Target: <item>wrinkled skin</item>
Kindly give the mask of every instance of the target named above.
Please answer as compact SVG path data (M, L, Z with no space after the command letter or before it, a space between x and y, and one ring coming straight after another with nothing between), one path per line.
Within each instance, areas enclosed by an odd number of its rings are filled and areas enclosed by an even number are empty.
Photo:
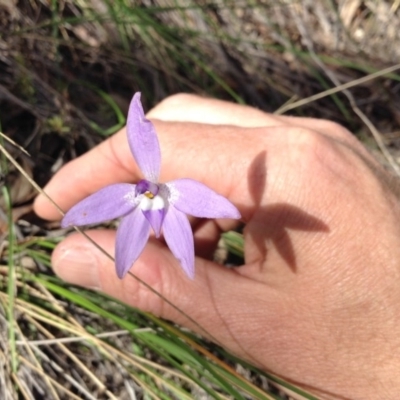
M232 228L235 221L193 221L197 255L195 281L188 280L169 250L160 242L151 240L131 270L194 319L227 349L257 365L298 383L324 398L379 399L397 399L400 391L400 212L397 181L384 171L355 138L341 126L322 120L273 116L248 107L183 94L169 97L148 113L158 132L163 160L161 182L186 177L199 180L226 197L240 209L245 225L245 265L231 271L209 260L221 231ZM130 276L121 281L116 276L113 263L81 235L73 234L58 245L53 255L54 272L69 282L98 289L127 303L197 330L186 318ZM106 185L117 182L135 182L141 178L122 131L93 150L65 166L46 187L47 193L65 210L86 196ZM87 233L113 255L115 231L97 230ZM60 219L59 214L41 195L35 203L37 213L47 219Z

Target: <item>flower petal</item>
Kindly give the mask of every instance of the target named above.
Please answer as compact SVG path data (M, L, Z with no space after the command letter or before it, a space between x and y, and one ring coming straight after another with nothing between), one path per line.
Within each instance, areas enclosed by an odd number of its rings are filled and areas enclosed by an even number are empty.
M136 207L135 198L135 185L129 184L114 184L103 188L81 201L71 208L65 215L61 222L61 227L66 227L74 225L78 226L98 223L117 218L127 214Z
M155 183L158 182L158 178L160 173L161 163L161 156L159 144L155 129L152 123L146 119L140 99L140 93L136 93L133 98L130 105L127 122L127 133L129 145L133 156L135 159L145 178Z
M160 235L161 229L166 212L165 201L162 196L157 195L152 198L145 195L139 196L140 200L139 207L150 224L155 233L157 239Z
M165 216L166 213L164 208L162 209L142 210L143 213L145 217L150 224L154 232L156 237L159 238L160 236L161 229Z
M148 240L150 229L150 224L144 216L140 208L136 208L133 212L122 219L117 231L115 260L117 276L121 279L124 277L142 252Z
M178 179L165 184L169 191L169 202L175 206L179 210L185 213L196 217L209 218L228 218L239 219L241 216L237 208L228 200L203 184L197 181L190 179Z
M163 231L165 240L168 246L174 255L180 262L183 269L190 279L194 279L194 246L193 233L190 224L186 215L175 208L171 205L166 213L163 225Z

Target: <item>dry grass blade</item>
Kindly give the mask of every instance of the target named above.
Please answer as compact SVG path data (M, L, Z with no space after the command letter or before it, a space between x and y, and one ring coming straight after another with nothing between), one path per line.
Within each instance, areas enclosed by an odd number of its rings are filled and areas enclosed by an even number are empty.
M64 346L61 342L56 340L54 336L44 325L61 329L64 331L69 331L73 334L81 335L84 327L78 326L74 323L68 322L63 318L55 316L50 312L44 312L45 315L41 315L43 310L37 306L30 307L38 312L33 312L28 308L31 304L17 299L16 307L16 311L23 314L25 320L39 332L48 338L47 342L58 347L57 356L50 358L41 351L36 344L28 342L25 338L19 341L25 349L29 349L29 355L33 355L32 348L41 360L45 359L58 374L71 384L74 389L79 391L83 396L78 398L98 399L92 395L93 389L88 389L86 384L82 378L86 376L91 382L91 386L95 385L99 389L95 391L104 395L109 399L113 400L117 399L91 371L80 361L76 355ZM54 385L54 378L52 378L45 372L41 366L35 363L36 357L24 357L20 355L25 364L31 366L32 370L40 374L41 378L49 384ZM87 333L85 339L86 343L90 343L95 344L97 349L105 356L108 351L102 346L106 343ZM66 359L70 360L68 370L73 372L76 366L78 369L74 377L55 361L62 358L64 364ZM0 297L3 302L8 300L6 294L0 293ZM141 363L135 363L135 367L141 367ZM46 354L55 354L47 349ZM58 399L58 395L53 393L53 398ZM41 389L45 393L51 393L51 391ZM148 375L148 370L141 368ZM56 385L58 390L60 385ZM18 382L23 381L19 378ZM108 358L112 358L109 354ZM45 343L44 345L50 345Z
M8 342L7 332L8 328L8 321L4 318L3 313L0 312L0 398L6 400L14 400L15 398L13 387L13 384L11 380L10 366L9 351L7 346L3 346Z
M34 398L24 381L19 378L15 373L11 373L11 376L13 380L18 388L23 399L28 400L33 400Z
M363 77L344 84L339 84L334 88L330 89L297 101L284 105L274 112L275 114L280 115L285 113L290 110L297 108L328 96L330 96L336 93L342 92L348 89L362 84L382 76L384 76L394 72L400 69L400 63L392 66L370 74Z
M25 341L16 341L16 345L32 345L36 346L47 345L52 345L60 343L64 343L64 344L68 343L79 342L88 340L88 338L84 336L78 336L74 337L60 337L53 339L31 340L27 342ZM128 335L130 333L126 330L120 330L116 331L100 333L93 336L99 339L112 338L118 336L124 335ZM150 328L140 328L135 332L147 332L153 330Z
M44 382L47 386L48 390L45 391L52 395L55 400L59 400L59 397L55 389L50 377L45 373L39 361L28 344L28 341L19 326L18 324L17 327L18 331L18 335L21 339L18 341L23 344L28 356L31 361L32 359L35 366L37 372L38 370L42 376ZM23 356L19 355L20 359Z
M39 324L36 326L49 338L45 341L39 341L43 344L51 344L59 346L62 351L86 373L93 380L103 393L107 394L109 398L114 400L116 399L95 376L83 366L83 365L63 344L63 340L58 340L51 335L49 331ZM71 338L69 339L75 339L88 341L95 344L96 346L106 358L111 359L111 355L109 351L113 348L107 345L106 343L100 340L96 340L97 336L89 335L78 322L71 317L68 317L69 322L76 327L81 334L85 334L85 337ZM139 362L129 357L125 357L126 360L129 360L133 367L146 373L146 375L151 376L157 381L157 375L153 374L150 370L142 367L143 359L138 357ZM55 304L59 311L63 312L65 314L63 307L59 305L51 294L44 288L53 304ZM138 378L132 374L130 374L132 379L137 380ZM111 337L111 334L104 334L100 336ZM31 324L37 324L32 318L31 320ZM120 357L125 354L121 352L118 352ZM150 363L154 367L158 366L154 363ZM171 373L166 367L165 372ZM182 379L183 375L179 374L179 378ZM51 324L52 320L47 322ZM143 383L140 379L140 383L143 384ZM152 393L151 389L149 393Z
M66 388L56 380L50 377L46 376L47 379L49 379L53 386L68 396L69 399L80 400L82 400L82 398L76 395ZM43 375L43 371L31 363L26 359L21 356L20 357L20 361L27 366L30 370L34 371L39 375Z
M90 371L79 359L76 355L71 352L65 345L59 342L56 345L59 349L69 360L78 367L79 371L88 377L99 389L100 393L106 393L109 399L116 400L118 399L107 390L105 385L97 378L95 374ZM27 317L28 321L32 323L43 335L49 339L55 340L55 338L53 334L41 324L40 324L31 317Z
M0 136L4 138L7 141L17 148L22 152L28 156L30 156L29 154L24 148L3 133L1 132L0 131Z
M122 351L99 339L104 338L108 338L127 333L127 331L119 331L115 332L108 332L96 335L92 335L87 332L85 336L58 338L53 338L42 340L19 342L16 344L22 344L36 349L39 346L57 345L61 343L70 343L78 341L96 344L96 346L106 358L111 360L116 364L120 364L120 370L125 370L116 357L126 362L134 368L145 373L149 376L152 376L157 382L158 378L157 375L151 372L151 370L145 367L147 365L168 375L180 380L186 381L187 384L193 384L185 375L139 356ZM139 383L142 383L135 374L129 373L131 378ZM190 397L183 394L181 398L190 400ZM163 380L159 385L166 384Z
M28 303L17 300L16 305L16 309L19 313L23 313L25 319L41 333L50 339L54 339L54 337L43 325L38 322L38 320L51 326L54 326L54 321L45 317L41 318L35 313L30 314L26 307ZM86 376L99 388L100 392L106 393L111 400L116 400L117 398L107 391L104 385L75 355L62 344L58 344L59 348L66 358L72 361L78 368ZM66 374L61 367L57 367L58 371L63 373L64 378L65 378L77 388L81 389L85 394L87 390L73 378ZM66 322L62 318L58 317L59 322L58 325L59 328L65 326ZM3 302L7 302L8 298L6 294L0 293L0 296ZM43 369L36 367L37 370L41 370L43 374ZM40 313L40 307L35 307L39 311ZM46 374L41 376L46 376L46 379L49 378ZM22 381L20 378L18 382ZM51 313L47 314L51 316ZM80 377L80 374L76 375Z

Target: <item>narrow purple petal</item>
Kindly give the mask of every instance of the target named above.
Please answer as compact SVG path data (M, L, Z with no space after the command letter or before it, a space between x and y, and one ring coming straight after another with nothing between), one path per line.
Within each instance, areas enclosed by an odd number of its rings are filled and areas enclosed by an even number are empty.
M194 279L194 248L193 233L189 222L187 216L175 208L171 205L166 213L163 225L163 231L165 240L168 246L174 255L179 261L183 269L190 279Z
M94 193L78 203L69 210L61 221L61 226L66 227L74 225L79 226L98 223L118 218L132 211L136 207L135 198L135 185L129 184L114 184L105 187Z
M148 240L150 228L150 224L144 216L140 208L136 208L132 213L123 218L117 230L115 259L117 276L121 279L124 277L142 252Z
M155 183L158 182L158 178L160 173L161 163L161 156L159 144L155 129L152 123L146 119L140 99L141 93L136 93L133 98L130 105L127 122L127 133L129 145L133 156L146 179Z
M208 218L226 218L239 219L241 216L237 208L228 200L203 184L191 179L178 179L165 184L169 191L169 202L175 206L178 210L190 215L197 217Z
M143 214L150 224L157 238L160 236L161 229L164 219L166 213L164 208L160 209L142 210Z

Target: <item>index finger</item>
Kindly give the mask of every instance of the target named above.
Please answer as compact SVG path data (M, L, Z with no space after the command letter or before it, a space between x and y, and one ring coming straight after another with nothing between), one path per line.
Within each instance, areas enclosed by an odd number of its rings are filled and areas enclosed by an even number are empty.
M239 127L158 121L154 121L160 143L162 155L161 183L178 178L191 178L202 182L229 199L237 205L248 203L247 186L247 169L260 150L260 137L264 136L264 128L239 128ZM63 210L67 210L74 204L103 187L118 182L134 182L142 178L141 173L131 153L128 145L125 128L84 155L69 163L60 170L46 186L45 191ZM48 219L57 219L61 217L56 209L43 195L39 195L35 202L35 211L42 217Z

